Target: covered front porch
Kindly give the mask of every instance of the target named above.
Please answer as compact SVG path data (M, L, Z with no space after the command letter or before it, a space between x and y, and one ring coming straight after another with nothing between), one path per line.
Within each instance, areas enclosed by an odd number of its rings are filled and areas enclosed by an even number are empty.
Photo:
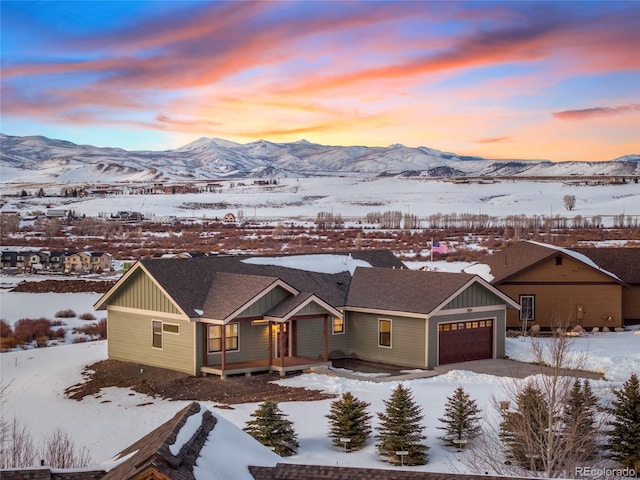
M226 328L218 329L221 336L215 344L221 346L219 353L214 356L204 355L199 371L203 375L217 375L224 378L230 375L236 375L243 374L249 377L252 373L263 372L278 372L281 376L285 376L287 372L298 371L307 371L313 367L330 366L329 355L330 315L322 314L292 316L285 320L278 321L264 318L243 321L245 328L256 328L256 323L262 325L265 337L263 358L246 359L225 347L237 345L237 338L228 339ZM300 323L308 325L310 321L319 322L314 336L319 340L318 349L313 352L298 345L298 338L301 330ZM203 334L204 343L203 351L211 352L211 338ZM249 351L249 346L244 348Z
M236 375L243 374L249 377L252 373L263 372L278 372L281 376L285 376L287 372L298 371L307 371L314 367L325 366L329 366L332 362L321 360L298 356L273 359L270 363L268 359L241 362L227 363L224 367L220 364L209 365L205 365L200 368L200 372L204 375L210 374L220 376L222 379L229 375Z

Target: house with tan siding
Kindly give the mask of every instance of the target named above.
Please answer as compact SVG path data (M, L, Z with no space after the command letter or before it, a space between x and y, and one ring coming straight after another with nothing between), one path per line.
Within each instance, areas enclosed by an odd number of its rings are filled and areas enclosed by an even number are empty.
M152 259L139 261L93 307L107 311L109 358L172 369L195 375L213 374L223 376L263 371L288 372L328 364L334 358L352 357L410 367L430 368L439 364L473 359L503 357L506 310L519 308L518 304L477 275L410 271L389 251L358 251L341 257L346 261L357 260L361 266L350 272L327 273L283 266L244 256Z
M586 329L617 328L634 319L640 319L640 249L610 248L584 249L568 249L538 242L522 241L510 245L483 262L487 268L482 276L521 305L521 310L507 312L507 327L521 329L537 324L544 328L555 328L560 325L570 328L579 325ZM469 272L478 272L481 266L475 265L465 270Z

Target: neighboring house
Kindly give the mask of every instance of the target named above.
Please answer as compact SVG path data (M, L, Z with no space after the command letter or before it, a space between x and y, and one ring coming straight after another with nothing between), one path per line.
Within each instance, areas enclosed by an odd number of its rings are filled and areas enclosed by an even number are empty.
M234 214L229 212L230 213L226 213L223 218L223 222L228 224L232 224L236 222L236 218Z
M430 368L442 363L503 356L506 308L520 308L517 304L481 278L470 275L410 271L389 252L358 251L340 258L361 263L352 277L349 272L321 273L252 261L257 257L222 256L185 259L152 259L139 261L93 307L108 312L108 358L173 369L195 375L206 374L226 375L268 370L282 373L328 364L332 358L353 357L411 367ZM265 262L275 262L288 257L273 257ZM324 260L319 254L314 260Z
M113 262L112 254L100 252L77 252L67 254L64 258L64 271L68 273L73 272L85 272L89 271L96 272L103 271L111 269Z
M2 268L17 268L18 262L17 258L19 253L15 251L2 251L2 255L1 260L2 264Z
M629 248L617 247L599 248L593 247L591 248L575 248L574 251L585 255L598 265L604 268L615 275L627 284L628 288L622 288L622 320L625 325L640 324L640 248Z
M583 328L604 327L613 328L622 326L626 314L636 316L638 299L633 300L634 293L626 282L609 268L609 263L597 263L583 253L538 242L522 241L511 245L489 257L483 264L464 269L468 272L481 272L483 267L489 267L482 276L521 304L521 310L508 312L507 327L520 329L537 324L544 328L552 328L562 325L573 327L580 324ZM632 254L626 259L630 264L629 269L640 270L640 258ZM626 298L629 307L622 307ZM636 313L630 313L636 303Z

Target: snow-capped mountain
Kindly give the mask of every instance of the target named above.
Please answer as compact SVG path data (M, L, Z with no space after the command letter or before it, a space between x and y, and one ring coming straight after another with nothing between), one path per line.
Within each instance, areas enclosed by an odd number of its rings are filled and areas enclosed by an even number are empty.
M63 182L100 180L104 182L117 181L189 180L252 177L258 178L283 177L356 175L365 176L393 175L414 176L553 176L576 175L640 175L640 155L628 155L613 160L598 162L566 162L507 160L496 161L475 157L461 156L425 147L412 148L397 144L387 147L343 146L330 146L315 144L304 140L290 143L274 143L264 140L243 144L220 139L201 138L180 148L163 151L129 151L119 148L104 148L35 136L22 137L0 134L0 164L3 182Z

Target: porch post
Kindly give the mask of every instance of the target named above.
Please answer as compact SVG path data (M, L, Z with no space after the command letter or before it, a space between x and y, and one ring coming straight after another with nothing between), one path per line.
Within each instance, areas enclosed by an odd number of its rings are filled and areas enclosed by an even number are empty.
M268 320L268 340L269 344L268 353L269 357L268 358L269 362L268 365L271 366L273 362L273 339L272 322Z
M280 361L280 365L284 370L284 334L283 330L284 322L280 322L282 323L279 323L279 349Z
M326 313L324 316L323 329L323 361L326 362L328 361L328 329L329 317Z
M203 350L202 353L202 365L204 366L208 365L208 337L209 331L208 324L204 323L202 323L202 332L203 330L202 336L203 334L202 345Z
M226 325L223 324L221 330L221 343L222 341L221 350L221 369L223 373L223 377L224 375L224 371L226 368Z

